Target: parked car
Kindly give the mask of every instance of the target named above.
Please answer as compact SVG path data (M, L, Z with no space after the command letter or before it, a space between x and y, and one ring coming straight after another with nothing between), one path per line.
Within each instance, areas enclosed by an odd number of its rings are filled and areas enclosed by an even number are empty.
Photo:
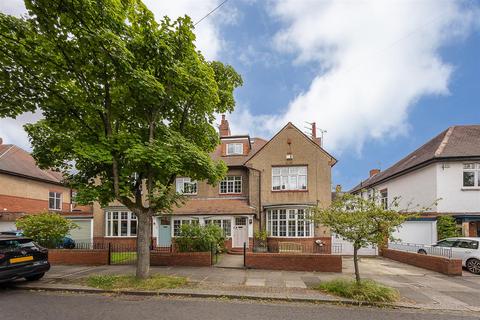
M75 248L76 244L74 240L72 238L68 237L63 237L62 241L58 244L58 248L73 249ZM14 230L10 231L6 231L0 232L0 235L6 235L23 236L23 232L20 230Z
M20 278L24 278L29 281L37 280L43 277L46 272L50 269L50 265L48 261L48 250L33 242L30 238L12 235L0 235L0 283L14 280Z
M448 248L451 249L451 255L453 259L462 259L462 265L467 268L467 270L475 274L480 274L480 237L460 237L456 238L451 238L443 239L432 245L432 247ZM423 254L427 254L427 248L422 248L418 250L418 253Z

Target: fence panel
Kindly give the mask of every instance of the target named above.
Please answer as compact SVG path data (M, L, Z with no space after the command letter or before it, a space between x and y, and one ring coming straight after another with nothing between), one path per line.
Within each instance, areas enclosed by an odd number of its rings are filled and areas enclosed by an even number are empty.
M445 257L451 259L452 257L452 248L440 247L431 246L418 244L404 243L389 243L388 246L389 249L397 250L401 251L417 253Z

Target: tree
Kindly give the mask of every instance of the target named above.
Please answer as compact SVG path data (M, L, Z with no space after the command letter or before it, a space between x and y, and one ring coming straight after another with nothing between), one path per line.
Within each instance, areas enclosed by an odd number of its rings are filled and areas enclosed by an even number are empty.
M181 204L183 198L175 192L174 183L177 174L214 184L221 180L226 172L225 163L211 160L209 154L219 142L213 123L215 114L232 111L235 105L233 90L242 84L242 80L232 67L215 61L207 62L194 45L195 37L191 20L187 16L171 22L166 16L159 24L140 0L25 0L28 16L20 19L0 13L0 116L15 116L25 111L42 110L43 120L25 126L34 150L32 154L42 168L50 168L64 173L69 184L78 191L76 200L80 203L98 201L104 206L114 200L120 201L138 217L137 258L136 277L145 278L149 272L149 244L153 216L170 212L172 207Z
M316 208L312 210L311 216L313 220L330 228L332 232L340 236L353 244L354 254L353 258L357 285L361 281L358 263L358 250L369 245L381 246L388 239L394 240L392 234L398 226L404 222L409 216L398 212L398 203L395 199L386 210L383 204L375 199L365 199L359 196L348 194L344 194L337 197L328 208Z
M452 216L440 216L437 220L437 226L438 240L442 239L461 236L461 230Z
M44 212L43 213L24 216L16 221L16 225L19 230L21 230L24 235L31 238L43 246L49 248L54 248L63 241L63 238L72 230L78 228L78 225L56 213Z

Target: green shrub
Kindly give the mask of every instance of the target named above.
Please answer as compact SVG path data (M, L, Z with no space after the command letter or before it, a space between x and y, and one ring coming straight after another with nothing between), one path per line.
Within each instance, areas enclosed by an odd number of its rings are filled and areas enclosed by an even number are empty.
M399 294L397 290L377 283L371 280L362 280L359 285L355 280L340 279L336 279L331 281L321 283L317 288L322 291L347 298L363 302L370 302L374 303L383 302L393 302L399 299Z
M205 226L201 226L197 224L183 224L181 227L179 236L175 238L175 242L180 252L205 252L214 249L217 251L222 251L224 247L225 236L223 230L218 226L214 224L208 224Z
M462 235L461 230L461 229L457 224L455 220L452 216L440 216L437 220L437 230L438 240L442 239L461 236Z
M42 246L49 248L53 248L60 244L65 236L72 230L79 227L76 224L56 213L45 212L38 214L28 215L16 221L16 227L21 230L22 230L24 235L31 238Z

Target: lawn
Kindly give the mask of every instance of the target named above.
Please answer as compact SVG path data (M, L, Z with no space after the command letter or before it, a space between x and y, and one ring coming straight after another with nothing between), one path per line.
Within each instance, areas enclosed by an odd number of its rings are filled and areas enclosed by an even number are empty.
M360 284L357 284L355 280L339 279L333 280L321 283L316 289L324 292L343 297L363 302L380 303L393 302L398 300L400 296L398 291L396 289L388 287L371 280L362 280Z
M137 253L135 252L111 252L111 264L120 264L130 262L135 262L137 258Z
M169 276L157 274L143 280L139 280L132 275L94 275L86 278L86 284L91 287L107 290L147 290L154 291L164 289L171 289L180 287L186 285L189 281L184 277Z

